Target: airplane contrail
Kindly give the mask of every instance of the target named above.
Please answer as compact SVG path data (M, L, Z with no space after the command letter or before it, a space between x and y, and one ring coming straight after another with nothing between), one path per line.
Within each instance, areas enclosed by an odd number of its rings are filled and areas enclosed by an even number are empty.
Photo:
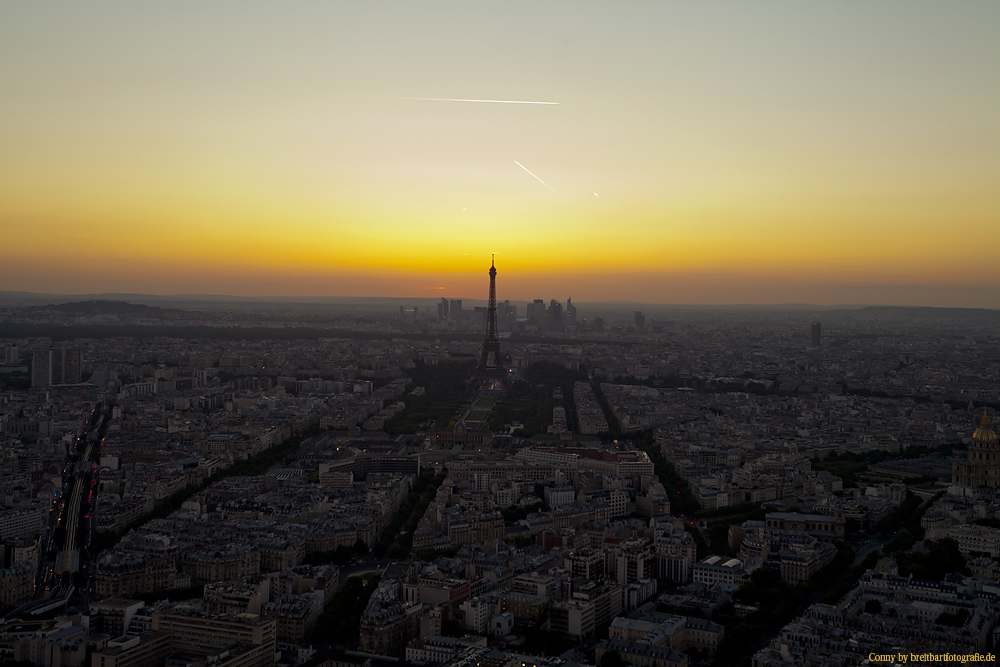
M558 105L558 102L538 101L497 100L477 99L432 98L426 98L406 97L401 99L407 100L428 101L470 102L489 103L529 104L546 105Z
M515 159L515 164L516 164L527 172L548 188L554 192L556 192L555 190L536 175L529 170L517 161Z

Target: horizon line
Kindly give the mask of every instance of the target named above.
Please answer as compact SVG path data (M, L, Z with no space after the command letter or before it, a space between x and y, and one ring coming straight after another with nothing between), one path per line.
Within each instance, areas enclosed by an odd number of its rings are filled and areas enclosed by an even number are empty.
M44 298L63 298L75 300L118 300L123 301L127 298L145 298L165 300L171 299L176 300L190 299L202 301L220 300L231 301L252 300L261 302L287 300L304 300L317 301L337 299L382 301L386 300L407 301L424 300L437 302L445 297L417 296L356 296L334 295L315 296L303 295L265 295L249 296L200 293L184 293L162 294L113 292L66 294L4 290L0 290L0 300L14 299L18 296ZM784 307L829 309L898 308L924 308L999 311L1000 307L970 306L932 306L916 304L884 303L841 303L828 305L803 302L783 302L675 303L620 300L575 301L580 305L601 304L637 305L655 307L682 308L780 308ZM489 301L487 297L447 297L447 300ZM504 300L531 303L534 299L515 299Z

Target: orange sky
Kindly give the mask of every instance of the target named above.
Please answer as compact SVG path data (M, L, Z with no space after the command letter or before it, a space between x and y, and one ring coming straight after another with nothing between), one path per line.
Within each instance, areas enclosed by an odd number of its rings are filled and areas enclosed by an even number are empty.
M264 3L87 4L87 8L40 2L0 5L0 289L63 293L116 292L484 298L490 253L497 252L501 298L615 299L669 303L888 303L1000 307L1000 271L993 252L1000 240L1000 4L842 3L827 6L729 3L303 3L294 11ZM555 105L419 101L412 97L552 101Z

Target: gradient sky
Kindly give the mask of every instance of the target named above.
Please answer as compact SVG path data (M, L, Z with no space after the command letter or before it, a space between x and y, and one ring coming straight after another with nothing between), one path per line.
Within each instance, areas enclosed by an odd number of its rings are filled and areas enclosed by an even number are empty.
M0 8L0 289L59 293L116 292L485 298L490 253L497 252L499 298L645 301L656 303L883 303L1000 307L1000 2L979 2L246 2L4 2ZM559 105L493 104L408 100L415 97L550 101Z

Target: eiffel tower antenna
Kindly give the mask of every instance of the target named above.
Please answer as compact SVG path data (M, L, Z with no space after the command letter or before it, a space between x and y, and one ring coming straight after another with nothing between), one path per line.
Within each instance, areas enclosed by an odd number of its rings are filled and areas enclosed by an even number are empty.
M493 253L489 274L490 280L489 301L486 336L478 365L470 382L470 389L474 391L486 389L502 389L508 392L512 387L508 371L505 367L500 347L497 322L496 283L495 253Z

